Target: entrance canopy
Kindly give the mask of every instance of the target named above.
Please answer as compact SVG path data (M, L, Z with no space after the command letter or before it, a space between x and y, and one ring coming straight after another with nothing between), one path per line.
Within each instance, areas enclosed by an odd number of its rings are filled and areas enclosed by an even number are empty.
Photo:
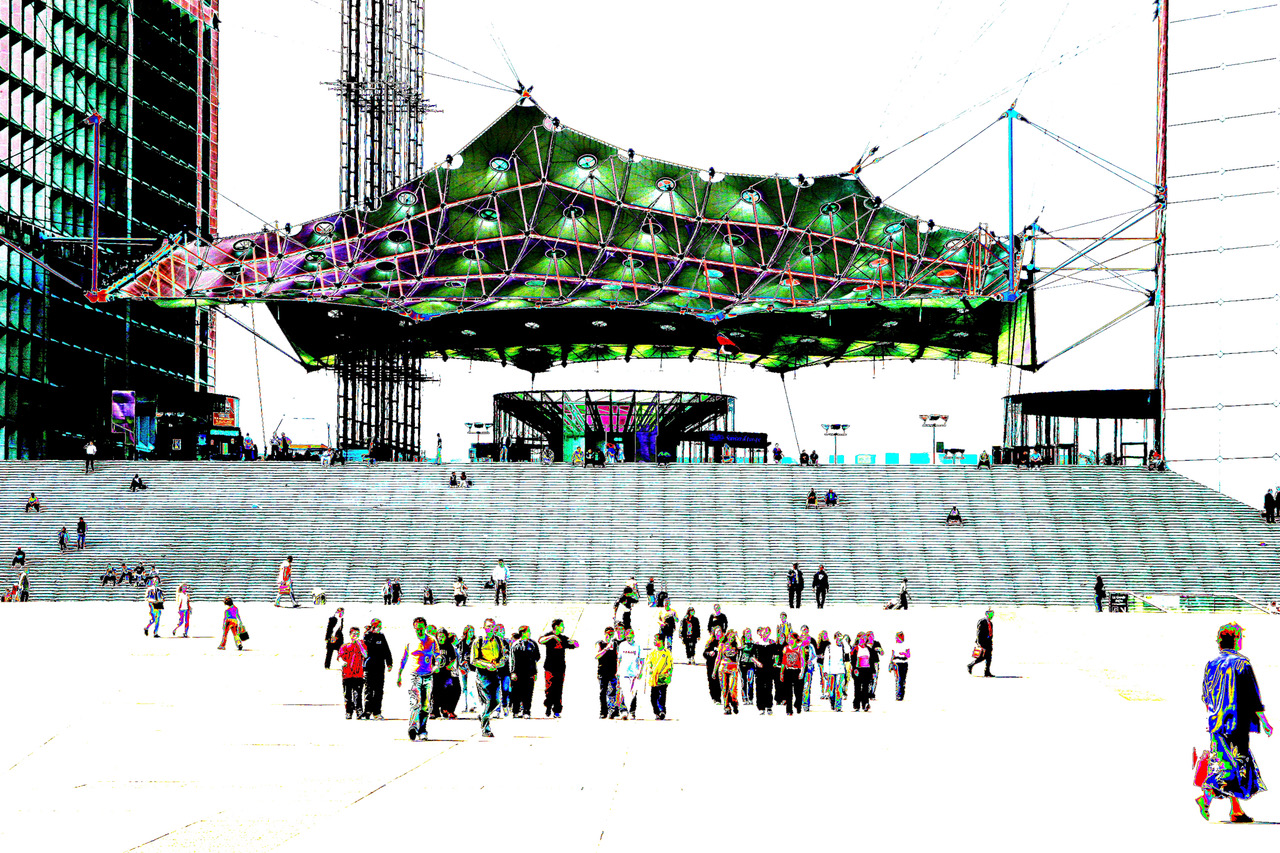
M873 358L928 358L1023 364L1033 332L1028 297L1009 285L1007 248L983 227L960 231L887 207L863 185L857 170L815 177L743 175L677 165L580 134L526 101L510 108L469 144L429 172L382 198L295 226L205 242L170 241L130 274L91 299L137 298L177 305L268 302L299 357L311 367L331 366L343 352L389 347L423 356L501 361L537 373L559 364L615 358L719 357L781 372L812 364Z

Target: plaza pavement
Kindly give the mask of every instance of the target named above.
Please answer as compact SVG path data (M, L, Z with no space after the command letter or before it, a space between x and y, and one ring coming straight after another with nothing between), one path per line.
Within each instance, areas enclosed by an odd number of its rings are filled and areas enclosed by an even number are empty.
M652 721L645 693L641 722L599 721L591 646L610 616L602 605L512 603L509 607L347 603L347 627L379 617L398 660L416 614L457 629L493 613L510 629L529 623L536 635L558 614L583 647L569 654L563 719L495 720L495 739L481 740L476 720L432 721L429 743L407 741L406 696L388 677L384 722L344 720L338 667L322 669L324 622L340 602L291 610L253 603L242 607L252 637L243 652L216 650L221 604L196 602L191 639L169 638L177 613L165 610L160 640L142 636L146 615L137 590L120 590L120 603L0 605L7 675L0 722L0 851L267 850L517 849L523 851L914 849L1204 849L1205 843L1274 851L1280 842L1280 738L1254 737L1255 753L1272 788L1248 804L1255 826L1229 826L1226 805L1215 802L1212 822L1201 822L1193 803L1191 751L1205 742L1199 680L1218 625L1235 618L1247 628L1244 652L1255 661L1264 702L1280 695L1280 618L1263 614L1096 614L1090 609L998 609L993 680L965 674L981 608L916 608L904 613L847 605L793 612L793 624L832 631L874 630L886 649L903 629L913 653L906 702L894 702L887 664L871 714L833 714L814 698L812 715L759 717L753 708L727 720L709 701L703 667L676 666L667 722ZM775 625L781 607L724 604L732 627ZM656 612L640 607L635 625L651 637ZM705 626L708 603L695 603Z

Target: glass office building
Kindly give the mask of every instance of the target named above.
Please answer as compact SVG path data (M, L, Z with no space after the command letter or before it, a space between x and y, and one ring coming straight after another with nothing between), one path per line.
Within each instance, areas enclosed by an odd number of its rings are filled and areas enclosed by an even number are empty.
M171 390L213 390L215 328L212 315L201 309L162 309L146 302L89 303L85 295L91 284L95 145L91 116L100 116L99 169L99 272L103 282L127 270L168 235L211 237L216 231L218 43L217 0L0 0L0 459L77 456L88 437L109 453L121 438L110 433L111 391L125 389L151 395Z

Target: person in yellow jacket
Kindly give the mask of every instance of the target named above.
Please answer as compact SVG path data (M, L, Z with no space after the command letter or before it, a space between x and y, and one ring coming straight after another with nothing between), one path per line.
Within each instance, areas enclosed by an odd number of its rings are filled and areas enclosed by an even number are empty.
M671 652L667 647L665 635L660 633L654 636L655 648L647 655L646 662L652 707L656 720L664 720L666 715L667 690L672 678L674 661Z
M476 684L479 703L479 717L482 737L494 737L490 725L490 719L498 707L498 687L500 679L498 672L506 664L507 654L497 630L496 621L490 618L483 622L484 633L473 641L471 648L471 661L476 671Z

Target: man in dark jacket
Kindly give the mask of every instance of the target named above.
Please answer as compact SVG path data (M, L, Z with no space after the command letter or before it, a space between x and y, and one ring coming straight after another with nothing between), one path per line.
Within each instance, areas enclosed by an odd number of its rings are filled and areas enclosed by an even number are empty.
M981 654L967 665L968 670L971 675L974 666L981 662L985 662L984 677L993 677L990 669L992 656L993 638L993 624L994 610L987 610L984 619L978 623L976 642L980 649Z
M393 664L392 655L385 637L382 633L382 624L380 620L372 619L365 633L364 642L367 652L367 658L365 662L365 684L364 719L384 720L381 714L385 679L385 671L389 671Z
M761 715L772 715L775 692L780 693L780 686L775 689L775 682L778 678L778 658L782 650L770 637L770 628L763 627L753 649L755 658L754 663L756 672L755 685L757 705Z
M718 628L722 636L728 632L728 622L727 615L722 612L719 603L713 606L713 613L709 616L707 626L709 632L713 632Z
M515 641L511 644L512 713L513 718L530 718L533 691L537 675L537 664L541 657L540 646L531 639L528 626L521 626L517 632Z
M330 617L327 624L325 641L326 645L325 669L329 669L333 654L343 646L343 622L344 608L338 607L334 615Z
M799 569L798 563L794 563L788 574L787 584L788 588L788 608L799 608L801 605L801 596L803 588L803 576Z
M617 717L616 701L617 643L614 637L614 629L607 627L602 640L596 643L597 674L599 686L600 719Z
M823 565L819 565L818 569L813 578L812 583L818 609L824 608L829 585L829 580L827 574Z
M1277 498L1272 490L1268 490L1264 497L1263 506L1265 521L1268 523L1274 523L1277 509Z
M551 624L551 630L542 636L538 642L547 648L544 663L544 706L547 716L559 718L562 712L562 696L566 667L565 652L569 649L576 649L579 645L576 641L563 633L564 623L562 619L554 619Z
M691 663L701 633L699 620L695 614L694 608L690 607L680 625L680 635L686 651L687 663Z

